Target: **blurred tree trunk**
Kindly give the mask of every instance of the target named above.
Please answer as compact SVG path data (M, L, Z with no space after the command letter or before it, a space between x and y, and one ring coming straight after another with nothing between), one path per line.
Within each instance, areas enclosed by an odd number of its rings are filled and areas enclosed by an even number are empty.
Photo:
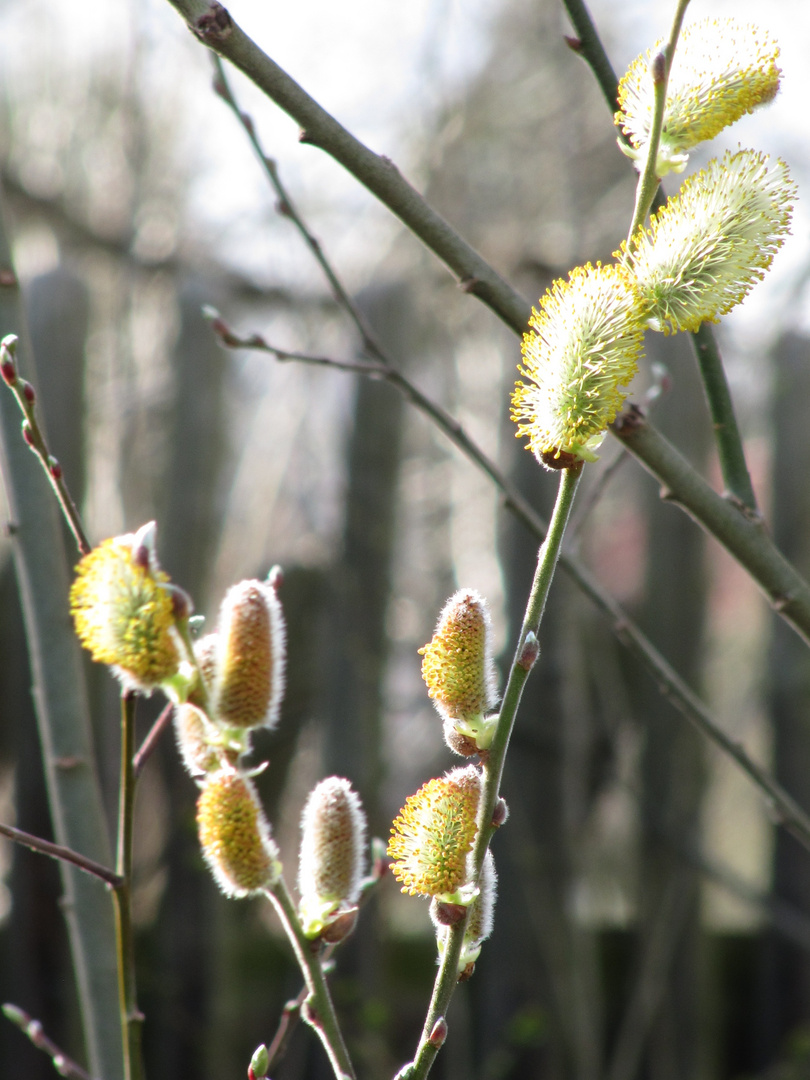
M369 821L369 835L386 837L390 826L383 809L382 790L385 774L382 742L386 667L389 651L386 620L391 597L399 492L404 402L387 384L358 378L346 450L347 476L342 540L328 585L329 609L325 647L326 692L321 711L327 722L324 773L348 777L361 796ZM361 930L340 950L334 993L345 1001L346 1034L361 1072L380 1079L396 1070L378 1030L368 1023L383 992L377 907L373 902L361 914ZM403 368L415 346L414 323L406 288L392 285L366 291L358 301L384 351Z
M504 774L504 792L513 811L502 836L492 844L501 883L496 934L480 967L487 984L475 989L480 1010L476 1027L481 1045L480 1056L490 1064L479 1076L501 1075L493 1070L499 1056L509 1053L509 1077L542 1077L557 1080L595 1080L600 1075L602 1054L602 1004L596 966L594 934L577 919L574 907L578 843L588 806L580 798L587 779L578 745L589 740L590 718L586 710L572 709L572 687L576 682L576 651L571 652L571 629L580 607L569 583L561 574L555 579L540 633L540 658L525 689ZM510 518L506 524L502 549L509 600L510 645L516 640L537 558L538 542ZM518 450L514 475L526 495L547 518L551 513L559 476L543 470L529 452ZM521 1044L515 1029L518 1015L535 1021L535 1037ZM504 670L512 659L504 657Z
M611 1080L634 1080L646 1060L644 1075L653 1080L692 1080L704 1074L707 1050L701 1019L704 1013L705 989L701 958L700 875L678 855L678 845L691 849L699 846L702 798L705 781L704 748L700 737L663 698L646 673L638 675L636 705L644 739L641 766L642 800L639 918L635 981L613 1053ZM639 620L654 643L689 683L699 689L702 675L704 612L707 601L703 535L681 510L666 504L652 483L645 484L647 527L645 597ZM655 423L678 444L697 468L703 468L710 428L699 380L687 341L677 338L662 342L648 334L648 363L659 357L671 366L674 387L655 410Z
M9 885L13 899L11 913L2 931L2 1000L16 1002L43 1023L46 1032L60 1044L75 1050L76 1034L71 1028L70 1002L75 1007L73 981L63 922L55 916L62 890L55 862L15 845ZM82 417L84 358L89 303L84 285L69 271L61 268L32 282L29 297L29 329L38 366L40 403L52 451L59 460L75 500L80 506L84 488ZM14 761L16 826L36 835L53 839L32 697L29 661L13 568L9 560L0 572L0 647L4 659L0 681L0 759ZM14 1075L45 1080L53 1076L53 1064L6 1023L0 1024L0 1058ZM76 561L75 542L68 536L69 559Z
M168 823L164 861L167 877L155 923L144 937L142 948L153 961L145 971L141 1003L147 1018L144 1034L148 1073L158 1076L211 1076L208 1051L213 1011L212 996L229 991L229 984L220 984L212 967L215 889L201 858L194 821L197 788L182 767L170 732L161 742L150 767L158 769L167 801ZM173 356L171 399L159 403L160 415L146 424L156 438L161 424L167 440L162 476L152 476L158 496L158 546L162 567L194 598L205 597L210 565L218 534L218 499L225 442L224 383L227 362L202 316L201 303L211 295L194 282L184 286L179 296L180 328ZM141 706L142 723L155 716L164 701Z
M806 577L810 572L810 491L806 482L796 482L810 470L810 444L807 421L807 403L810 398L809 339L791 334L780 340L774 352L775 384L772 425L773 437L773 528L776 544ZM810 657L806 647L780 619L773 618L770 660L769 709L773 726L774 767L778 780L803 807L810 805L810 725L807 714L810 697ZM806 1027L810 1013L810 958L774 930L766 935L757 1022L759 1038L754 1068L766 1068L788 1051L788 1040ZM773 894L776 900L793 904L800 912L810 910L810 857L784 829L775 830Z

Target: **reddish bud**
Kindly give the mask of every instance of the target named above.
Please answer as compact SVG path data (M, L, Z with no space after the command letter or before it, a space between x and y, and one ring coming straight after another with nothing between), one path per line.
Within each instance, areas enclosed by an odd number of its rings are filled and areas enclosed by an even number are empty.
M448 1031L448 1026L444 1017L440 1017L435 1023L428 1039L428 1041L432 1047L440 1048L446 1039Z
M49 455L48 462L48 467L51 477L55 480L60 480L63 474L61 465L57 459Z
M22 424L22 435L25 442L30 448L35 449L35 444L32 430L28 421L24 420Z
M492 821L492 825L497 828L503 825L508 818L509 814L508 806L503 798L499 797L496 802L493 812Z
M666 77L667 67L666 55L660 50L653 58L650 67L652 77L654 84L659 85L663 83Z
M438 924L446 926L454 925L459 922L465 917L467 910L465 905L446 902L439 902L433 901L431 914L435 919Z
M357 922L358 908L355 907L348 911L343 912L336 918L325 926L320 936L323 941L329 944L336 944L342 941L350 935L353 931Z
M16 368L14 362L6 355L0 363L0 373L7 385L12 386L15 384L17 377Z
M36 395L33 386L27 381L22 378L19 382L19 386L26 400L31 404L35 403Z
M529 631L524 641L520 656L517 661L518 665L527 671L531 670L539 655L540 648L538 640L533 631Z
M177 620L186 620L193 614L194 608L194 604L192 599L188 592L175 584L169 583L164 586L171 596L174 616Z

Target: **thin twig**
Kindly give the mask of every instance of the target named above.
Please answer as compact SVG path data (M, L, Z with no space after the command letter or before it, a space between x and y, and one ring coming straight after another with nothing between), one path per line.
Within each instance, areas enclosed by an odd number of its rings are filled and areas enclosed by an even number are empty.
M134 953L134 937L131 913L132 854L134 800L135 788L133 770L136 693L126 689L121 696L121 772L119 792L118 837L117 845L116 868L121 878L121 884L115 889L116 935L120 1010L124 1052L124 1080L141 1080L143 1073L141 1054L141 1029L144 1018L137 1006Z
M0 833L13 841L34 851L73 865L89 874L98 878L114 889L119 887L122 881L120 876L103 865L64 846L43 839L8 825L0 823Z
M383 361L387 359L363 314L336 272L331 262L325 254L321 243L307 225L282 181L275 160L266 153L258 137L255 125L250 115L240 109L226 75L221 59L216 53L211 53L215 71L214 89L231 109L248 137L261 166L278 198L277 211L292 222L326 278L337 303L349 317L360 335L363 350Z
M560 566L580 589L609 619L613 632L651 674L662 693L687 720L734 761L764 796L775 818L806 848L810 851L810 818L774 778L748 755L742 745L729 737L696 694L678 674L621 606L573 555L562 553ZM225 345L267 352L281 360L292 360L354 372L388 381L429 417L463 453L489 476L504 496L504 505L542 542L548 527L515 486L467 435L457 421L423 394L399 372L380 363L368 361L346 361L277 349L269 345L258 334L240 339L218 315L209 309L213 327ZM710 507L728 516L738 514L727 501L717 497L687 464L688 476L700 482L702 495ZM797 585L801 580L779 552L767 564L782 568L785 583ZM651 437L661 438L650 426ZM806 608L810 616L810 594ZM630 435L623 433L621 437L625 442ZM759 527L757 532L768 539Z
M64 517L74 537L80 554L85 556L91 549L79 513L65 481L60 463L50 452L36 414L36 394L32 384L20 377L17 371L16 355L18 338L13 334L7 334L0 343L0 369L3 379L13 394L24 417L22 432L23 439L39 460L53 489Z
M44 1032L41 1022L33 1018L18 1006L10 1003L2 1004L2 1013L28 1037L32 1044L50 1057L56 1070L60 1076L73 1080L93 1080L89 1073L61 1050Z
M741 507L749 518L759 517L756 498L746 460L741 436L737 422L730 390L715 334L710 324L704 322L698 330L690 335L710 412L726 497Z
M684 15L690 0L678 0L669 38L663 50L654 57L651 65L654 93L654 105L647 142L645 162L638 181L634 211L628 234L627 243L629 249L636 231L644 222L660 187L660 179L658 175L658 154L664 119L668 81Z
M355 1080L356 1075L343 1038L325 976L320 953L320 943L309 940L304 934L294 905L283 879L279 878L277 882L265 893L274 906L287 935L306 982L308 993L302 1004L302 1018L319 1035L337 1080Z
M133 759L133 779L138 779L148 759L153 752L164 732L171 722L173 706L170 702L163 709L140 746Z
M500 789L504 763L523 689L538 654L536 636L540 626L550 587L558 562L562 542L583 467L581 463L561 471L557 500L546 537L539 550L536 570L507 683L501 704L496 728L483 769L483 782L478 814L478 829L472 855L474 870L473 881L477 881L494 830L493 816ZM430 1037L436 1026L443 1019L458 981L458 966L466 925L466 917L449 928L421 1038L413 1063L398 1074L408 1080L425 1080L441 1044Z

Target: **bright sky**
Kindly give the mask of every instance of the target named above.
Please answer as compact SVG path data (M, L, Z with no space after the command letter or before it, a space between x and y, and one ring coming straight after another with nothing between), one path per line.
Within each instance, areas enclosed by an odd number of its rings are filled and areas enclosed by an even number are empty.
M154 108L172 102L172 121L181 116L183 152L193 164L192 206L230 260L263 280L312 281L309 258L292 235L288 244L266 223L273 219L272 199L242 134L226 109L209 94L209 60L166 0L85 0L81 20L60 0L8 0L0 9L0 66L10 87L25 87L69 69L68 86L81 80L96 56L111 52L131 57L129 42L138 41L137 65L152 87ZM500 0L411 0L406 4L382 0L346 0L341 4L312 0L284 6L268 0L231 0L232 15L278 63L373 149L392 156L414 182L420 182L415 154L437 108L486 58L488 24ZM353 180L318 150L298 145L295 125L244 81L236 80L240 98L256 121L267 151L279 161L283 178L317 229L325 232L329 250L350 280L360 284L369 261L364 238L372 227L378 252L395 235L396 223ZM801 188L810 189L810 67L806 60L810 39L810 6L786 0L692 0L686 21L720 13L766 25L782 44L783 90L773 106L737 124L712 150L741 143L785 156ZM672 4L653 0L590 0L594 19L609 31L609 49L618 70L667 30ZM767 287L756 290L734 323L761 322L762 314L810 258L810 216L802 201L797 208L793 237L779 257Z

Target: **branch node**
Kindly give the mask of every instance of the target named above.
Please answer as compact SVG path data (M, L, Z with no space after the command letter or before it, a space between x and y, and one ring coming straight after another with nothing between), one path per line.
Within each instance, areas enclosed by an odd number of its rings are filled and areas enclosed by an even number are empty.
M79 767L85 764L84 759L76 756L63 756L55 759L55 764L58 769L68 771Z
M481 283L481 279L475 276L462 278L459 282L459 286L462 292L466 294L475 294Z
M218 2L213 2L207 12L198 17L191 26L192 31L203 43L215 49L222 45L229 37L233 30L233 22L227 9Z

